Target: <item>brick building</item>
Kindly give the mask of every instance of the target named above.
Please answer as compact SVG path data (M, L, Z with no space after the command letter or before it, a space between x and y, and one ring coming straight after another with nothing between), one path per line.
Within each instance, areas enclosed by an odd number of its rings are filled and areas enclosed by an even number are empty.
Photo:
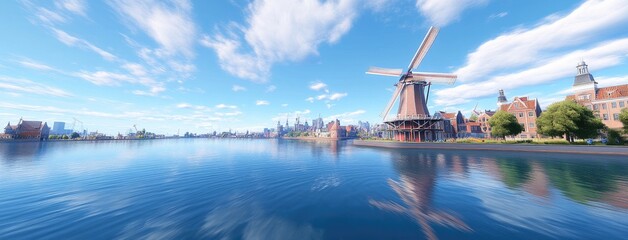
M572 88L574 94L567 96L566 99L570 100L574 100L578 103L588 108L593 111L595 116L602 120L603 123L610 128L618 129L623 126L619 119L619 115L621 110L628 107L628 84L599 88L593 77L589 72L588 65L583 61L577 65L577 75L575 76Z
M542 112L541 108L537 99L530 99L527 97L515 97L512 102L504 102L505 96L502 89L499 91L500 95L498 98L498 111L506 111L514 115L525 130L515 137L518 138L534 138L538 137L537 130L536 119L540 116Z
M4 135L9 137L13 139L30 139L47 140L49 136L50 129L45 122L39 121L25 121L21 119L20 120L17 125L11 125L10 122L7 125L4 130Z

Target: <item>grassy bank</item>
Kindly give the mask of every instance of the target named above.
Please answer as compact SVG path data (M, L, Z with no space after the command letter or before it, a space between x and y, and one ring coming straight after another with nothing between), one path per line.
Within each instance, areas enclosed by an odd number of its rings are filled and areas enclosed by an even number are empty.
M518 140L510 139L506 140L492 139L466 138L462 139L450 140L443 142L433 142L431 143L447 144L456 143L479 144L527 144L550 145L588 145L585 140L577 140L571 143L563 139L524 139ZM392 142L399 142L394 140L370 138L365 139L359 139L362 140L369 141ZM604 144L598 141L592 143L592 145L612 145L610 144ZM621 145L615 145L618 146L623 146Z

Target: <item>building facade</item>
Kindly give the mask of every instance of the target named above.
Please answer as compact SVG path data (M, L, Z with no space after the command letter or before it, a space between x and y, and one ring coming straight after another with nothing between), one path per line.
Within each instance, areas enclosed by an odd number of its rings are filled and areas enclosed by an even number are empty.
M567 96L566 99L575 101L593 111L595 116L599 118L607 127L615 129L622 128L623 125L619 119L619 115L621 110L628 107L628 84L599 88L588 68L588 65L583 61L577 65L577 75L575 76L572 88L574 94Z
M25 121L21 119L20 120L17 125L11 125L10 122L7 125L4 130L4 135L10 138L15 139L36 139L42 141L47 140L49 136L50 128L48 127L46 122L38 121Z
M537 128L536 119L540 116L542 112L541 108L537 99L530 99L527 97L515 97L512 102L508 102L504 103L500 101L503 94L503 90L500 90L500 96L498 99L499 111L507 111L515 116L519 124L523 127L524 131L515 137L518 138L535 138L540 137L537 133Z
M491 117L495 114L495 111L485 110L484 112L478 115L477 121L480 125L481 130L486 138L492 138L491 131L491 127L489 121Z

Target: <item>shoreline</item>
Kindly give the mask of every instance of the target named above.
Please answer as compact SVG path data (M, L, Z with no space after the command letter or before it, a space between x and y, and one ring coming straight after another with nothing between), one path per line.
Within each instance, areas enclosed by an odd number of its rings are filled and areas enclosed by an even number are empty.
M605 155L628 156L628 147L616 146L599 146L577 145L548 145L526 144L480 144L458 143L422 143L400 142L392 142L368 140L355 140L351 143L356 146L363 147L389 148L398 149L430 149L453 150L493 151L527 152L548 153L565 153L574 154Z

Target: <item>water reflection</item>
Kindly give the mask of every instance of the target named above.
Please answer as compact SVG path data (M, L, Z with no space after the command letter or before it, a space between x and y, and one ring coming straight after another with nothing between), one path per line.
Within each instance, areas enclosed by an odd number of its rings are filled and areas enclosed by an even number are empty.
M395 181L388 178L388 184L397 194L404 204L400 204L392 201L384 201L368 200L371 205L381 209L401 214L405 214L414 219L421 228L428 239L437 239L433 229L429 223L434 223L455 228L459 230L467 231L471 231L471 228L459 218L447 212L434 209L432 205L434 188L437 176L437 161L429 155L420 153L416 155L406 154L408 152L393 152L393 164L400 176L400 181ZM462 171L460 161L455 161L454 168Z
M557 206L566 205L562 199L566 198L581 209L593 210L597 208L614 209L624 211L628 208L628 169L625 163L618 161L608 161L603 157L592 159L588 156L578 156L565 160L564 155L546 154L497 153L490 157L480 153L461 152L439 153L429 151L399 150L389 150L390 158L399 180L387 179L388 185L396 194L400 201L376 199L369 200L370 205L383 210L405 215L413 219L421 228L428 239L438 239L433 226L435 224L456 229L463 232L472 232L472 228L464 222L465 218L472 219L478 216L466 216L452 212L451 209L435 209L432 203L443 201L435 198L436 184L450 185L455 181L457 188L470 191L470 195L480 200L489 217L496 221L498 226L527 229L547 236L562 237L575 236L573 231L567 227L571 210ZM445 192L459 197L464 195L458 193Z

